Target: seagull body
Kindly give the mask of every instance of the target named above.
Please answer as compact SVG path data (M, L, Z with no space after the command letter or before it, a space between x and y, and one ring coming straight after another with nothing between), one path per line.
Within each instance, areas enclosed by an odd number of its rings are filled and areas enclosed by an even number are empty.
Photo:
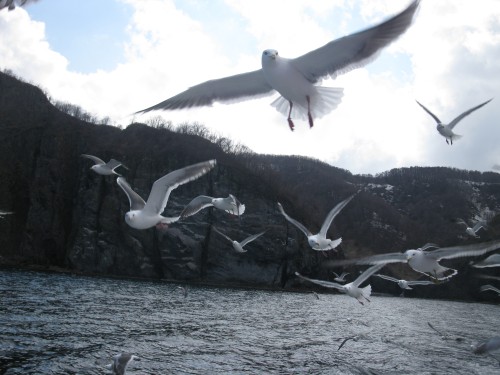
M344 272L339 276L337 273L333 272L332 272L336 277L334 279L335 281L340 282L344 282L346 281L345 278L349 273Z
M363 66L375 59L379 51L395 40L407 30L419 5L420 0L414 0L405 10L378 25L333 41L319 48L294 59L281 58L276 50L266 49L262 54L262 68L254 71L204 82L140 112L146 112L154 110L170 110L211 105L215 102L242 100L271 94L277 91L281 96L271 104L281 113L288 116L288 124L291 130L295 128L291 117L307 118L311 128L313 124L313 119L318 118L335 109L340 102L344 91L340 88L328 88L315 85L325 78L329 77L334 78L338 75Z
M139 362L140 358L136 356L129 353L122 353L115 356L111 368L113 372L113 375L125 375L127 366L135 360Z
M465 117L490 102L493 99L491 99L479 105L469 109L458 116L454 119L448 124L443 124L439 118L423 105L417 101L418 104L432 117L433 117L437 124L437 130L445 139L447 144L453 145L453 140L461 138L461 135L455 134L453 131L454 127Z
M360 289L360 285L376 272L380 270L385 264L378 264L369 268L359 275L357 279L350 283L344 285L332 282L320 280L312 279L306 277L297 272L294 273L299 277L310 282L329 288L334 288L358 300L359 303L363 305L365 301L370 302L369 298L371 294L371 285L368 285Z
M480 236L476 233L478 232L482 229L487 229L487 221L480 218L478 218L478 220L473 227L471 227L462 219L457 219L457 224L462 224L466 226L466 230L465 230L468 235L475 238L479 238Z
M245 210L245 205L240 202L234 195L230 194L225 198L216 198L202 195L195 198L187 205L181 213L180 216L181 219L191 216L195 214L201 210L208 207L214 207L221 210L225 211L232 215L239 216L243 214Z
M498 254L493 254L484 259L479 261L472 264L472 267L478 268L499 267L500 265L500 254L496 253Z
M278 207L281 213L285 218L288 221L304 233L308 239L308 243L313 250L321 251L325 251L334 249L342 242L341 238L333 240L326 238L327 232L333 220L340 212L352 199L356 195L356 193L338 204L329 212L318 234L312 234L304 225L287 215L279 201L278 203Z
M128 225L136 229L147 229L156 226L161 227L177 221L180 217L165 217L161 215L165 208L169 198L171 191L181 185L194 180L205 174L215 166L216 162L215 160L203 162L173 171L166 175L155 181L146 203L130 186L123 177L118 177L117 182L126 194L129 200L130 206L130 210L125 215L125 220Z
M418 285L432 285L436 284L432 281L428 280L423 280L419 281L417 280L413 281L409 281L401 279L397 279L386 275L380 274L375 274L374 276L380 277L380 278L397 283L398 285L401 289L411 290L413 289L409 286Z
M497 288L489 284L487 284L480 287L480 291L482 292L490 290L496 292L499 296L500 294L500 290Z
M406 250L404 253L391 253L381 254L359 259L335 261L328 262L330 266L335 267L342 265L355 264L359 265L368 264L407 263L414 270L437 280L445 280L456 274L457 270L441 266L438 261L445 259L461 258L482 255L500 248L500 240L493 241L462 246L456 246L444 248L440 248L430 251L428 249L437 245L427 244L423 248Z
M95 156L86 154L83 154L80 156L93 160L95 164L91 168L93 171L101 175L114 175L122 176L115 171L116 167L122 166L127 169L129 169L121 163L115 159L111 159L107 164L101 159Z
M221 235L229 241L231 242L233 247L236 252L241 253L247 252L247 250L243 248L245 245L255 240L259 237L265 233L265 231L260 233L249 236L240 242L234 240L229 237L223 233L219 231L216 227L213 227L214 231Z

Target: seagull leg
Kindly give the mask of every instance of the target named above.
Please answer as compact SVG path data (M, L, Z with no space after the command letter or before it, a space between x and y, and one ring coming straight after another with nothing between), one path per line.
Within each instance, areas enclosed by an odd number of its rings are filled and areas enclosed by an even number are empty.
M291 131L294 131L294 124L291 118L291 114L293 106L293 105L292 101L289 101L290 106L289 110L288 119L287 117L289 128L290 126Z
M446 143L449 144L449 142L447 138L446 139Z
M308 95L306 95L306 98L308 106L308 119L310 128L314 127L313 126L313 119L310 110L310 96Z

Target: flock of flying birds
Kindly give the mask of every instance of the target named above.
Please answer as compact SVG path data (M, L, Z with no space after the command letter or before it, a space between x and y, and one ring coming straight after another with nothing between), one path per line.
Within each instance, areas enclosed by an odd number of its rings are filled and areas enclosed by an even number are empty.
M401 35L409 28L421 1L414 0L402 12L371 28L334 40L319 48L293 59L281 57L275 49L267 49L262 53L261 68L254 71L208 81L194 86L162 102L138 112L142 113L154 110L171 110L210 105L216 102L243 100L278 92L281 96L270 104L286 117L289 128L294 130L293 118L304 119L313 127L315 118L320 118L335 109L341 101L344 89L317 85L324 78L332 78L365 65L376 58L377 54ZM361 288L361 284L373 275L395 282L405 290L414 285L434 284L448 280L458 271L439 265L441 259L478 256L492 252L500 247L500 240L490 242L444 248L428 243L423 248L407 250L403 253L382 254L365 258L328 262L331 267L350 265L371 265L352 282L342 285L346 275L336 277L336 282L311 279L297 273L298 277L325 287L337 289L355 298L362 304L370 300L371 285ZM181 185L199 178L211 170L216 164L215 160L210 160L173 171L155 181L146 202L135 192L124 178L114 170L123 164L113 159L106 163L93 155L81 155L94 161L93 171L102 175L118 175L117 182L129 199L130 209L125 215L126 224L136 229L161 228L192 215L207 207L213 207L238 216L244 213L245 207L233 195L223 198L200 196L193 199L177 217L162 216L172 190ZM279 202L278 209L287 220L305 234L311 249L319 251L334 250L341 242L341 238L333 240L327 238L327 232L335 216L353 199L355 194L341 202L329 212L318 234L314 234L301 223L287 215ZM420 281L397 280L386 275L376 274L386 263L405 262L415 271L425 274L430 280ZM421 103L417 102L436 122L438 131L450 145L461 136L453 132L454 128L462 119L491 101L491 99L464 112L446 125ZM240 242L233 240L215 227L215 231L232 243L234 249L239 252L245 252L244 246L262 236L265 232L257 233ZM126 366L135 357L130 355L118 355L113 366L114 374L124 374ZM474 265L477 267L496 267L500 265L499 255L495 254ZM7 8L12 11L16 5L23 5L29 1L0 0L0 9ZM498 338L483 346L485 352L500 347ZM475 235L479 227L470 228L464 221L467 231ZM499 291L491 285L484 285L481 289Z

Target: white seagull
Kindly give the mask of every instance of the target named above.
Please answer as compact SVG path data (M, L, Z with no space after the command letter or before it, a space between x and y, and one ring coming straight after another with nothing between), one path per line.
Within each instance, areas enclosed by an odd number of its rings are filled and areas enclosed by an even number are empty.
M232 215L239 216L243 214L245 210L245 205L240 202L234 195L230 194L225 198L216 198L208 196L202 195L195 198L187 205L181 213L180 216L181 219L191 216L203 209L212 206L216 208L227 212Z
M241 253L247 252L247 250L243 248L245 245L255 240L259 237L263 235L265 231L255 234L249 236L240 242L234 240L229 237L225 234L220 231L214 226L213 228L215 232L216 232L231 242L233 247L236 252Z
M441 266L439 260L477 256L482 255L500 248L500 240L493 241L462 246L456 246L444 248L440 248L431 251L427 249L437 246L430 244L426 244L423 248L406 250L404 253L391 253L381 254L359 259L333 261L327 262L330 266L335 267L352 264L363 265L370 264L407 263L414 270L437 280L445 280L456 274L457 270Z
M457 219L457 224L462 224L466 226L466 233L470 236L475 238L479 238L480 236L476 234L482 229L486 229L487 225L485 221L479 221L472 227L471 227L462 219Z
M477 268L479 268L500 267L500 254L496 253L491 255L484 259L477 262L475 262L470 266Z
M165 208L169 198L171 191L181 185L194 180L205 174L215 166L216 160L210 160L173 171L155 181L146 203L130 186L123 177L117 177L117 184L121 187L128 197L130 205L130 210L125 215L125 220L128 225L136 229L145 229L156 226L160 228L177 221L180 217L165 217L161 215Z
M298 271L294 274L303 279L316 284L329 288L334 288L358 300L359 303L363 305L365 301L370 302L369 298L371 294L371 285L368 285L360 289L360 285L376 272L380 270L385 264L378 264L369 268L359 275L357 279L350 283L344 285L332 282L314 279L311 279L301 275Z
M342 238L340 238L333 240L326 238L327 232L333 220L340 212L352 199L356 195L356 193L338 204L330 211L324 221L319 233L313 235L304 225L287 215L279 201L278 203L278 207L281 213L285 218L288 221L295 226L305 234L308 240L310 247L314 250L321 251L325 251L334 249L342 242Z
M400 288L403 289L411 290L413 289L409 286L418 285L435 285L435 282L434 282L430 280L413 281L409 281L402 279L397 279L393 277L381 274L375 274L374 276L380 277L380 278L397 283Z
M335 276L334 280L338 282L346 282L345 278L349 273L344 272L339 276L337 273L333 272L332 272Z
M272 94L277 91L281 96L270 104L287 117L291 131L294 127L292 117L307 118L311 128L313 124L313 118L319 118L336 108L340 102L343 94L343 88L322 87L317 85L324 78L334 78L341 74L363 66L375 59L379 51L391 43L407 30L419 5L420 0L414 0L405 10L377 26L334 40L323 46L294 59L280 57L275 49L266 49L262 54L262 68L254 71L205 82L194 86L164 101L138 112L146 112L154 110L170 110L211 105L215 102L242 100Z
M120 353L114 357L113 364L112 362L111 368L113 372L113 375L125 375L127 366L135 360L140 362L140 358L136 356L129 353Z
M127 169L129 169L121 163L122 162L112 159L107 163L101 159L95 156L86 154L80 155L85 158L91 159L96 164L90 168L95 172L101 175L114 175L122 176L115 171L116 167L122 166Z
M464 112L451 121L449 124L443 124L439 118L435 115L423 105L417 101L417 102L429 115L433 117L437 124L437 130L445 139L447 144L453 144L453 140L461 138L461 135L455 134L453 131L454 127L465 117L490 102L492 99L487 101Z
M500 290L497 288L489 284L485 284L487 285L483 285L480 287L480 291L482 292L490 290L496 292L499 296L500 294Z

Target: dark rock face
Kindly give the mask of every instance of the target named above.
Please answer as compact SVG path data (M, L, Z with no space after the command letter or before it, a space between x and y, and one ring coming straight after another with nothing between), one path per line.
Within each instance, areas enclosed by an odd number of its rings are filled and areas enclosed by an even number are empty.
M458 217L470 220L479 207L489 207L493 210L500 208L500 175L439 168L407 168L393 170L378 176L355 176L347 171L307 158L248 154L227 154L218 144L197 136L134 123L123 130L116 127L90 124L65 114L51 105L41 90L0 73L0 177L0 209L16 212L0 222L0 264L56 266L90 274L111 275L286 288L301 285L294 276L295 271L317 278L332 279L331 271L321 266L325 260L341 257L351 258L376 253L399 251L433 242L446 246L470 242L462 227L452 222ZM245 214L238 218L212 208L206 209L161 231L153 228L141 231L129 227L123 220L130 203L113 176L100 176L90 170L92 162L79 156L84 153L96 155L105 160L112 158L122 161L129 169L118 168L136 192L146 199L154 181L173 170L205 160L217 159L217 167L201 178L177 188L171 194L164 216L176 216L190 200L200 194L223 198L232 192L246 207ZM317 252L310 249L304 235L278 213L276 202L281 202L288 213L314 232L318 231L330 208L356 191L361 191L335 220L329 233L331 238L344 238L337 252ZM455 298L475 298L470 281L463 279L458 286L431 288L428 295L441 297L444 290ZM266 234L246 246L247 253L236 253L227 239L212 230L213 226L239 241L252 234L267 230ZM387 267L387 274L414 279L420 277L405 265ZM500 226L494 221L481 240L499 238ZM458 264L461 274L467 275L466 260ZM373 280L372 285L388 288L381 280Z

